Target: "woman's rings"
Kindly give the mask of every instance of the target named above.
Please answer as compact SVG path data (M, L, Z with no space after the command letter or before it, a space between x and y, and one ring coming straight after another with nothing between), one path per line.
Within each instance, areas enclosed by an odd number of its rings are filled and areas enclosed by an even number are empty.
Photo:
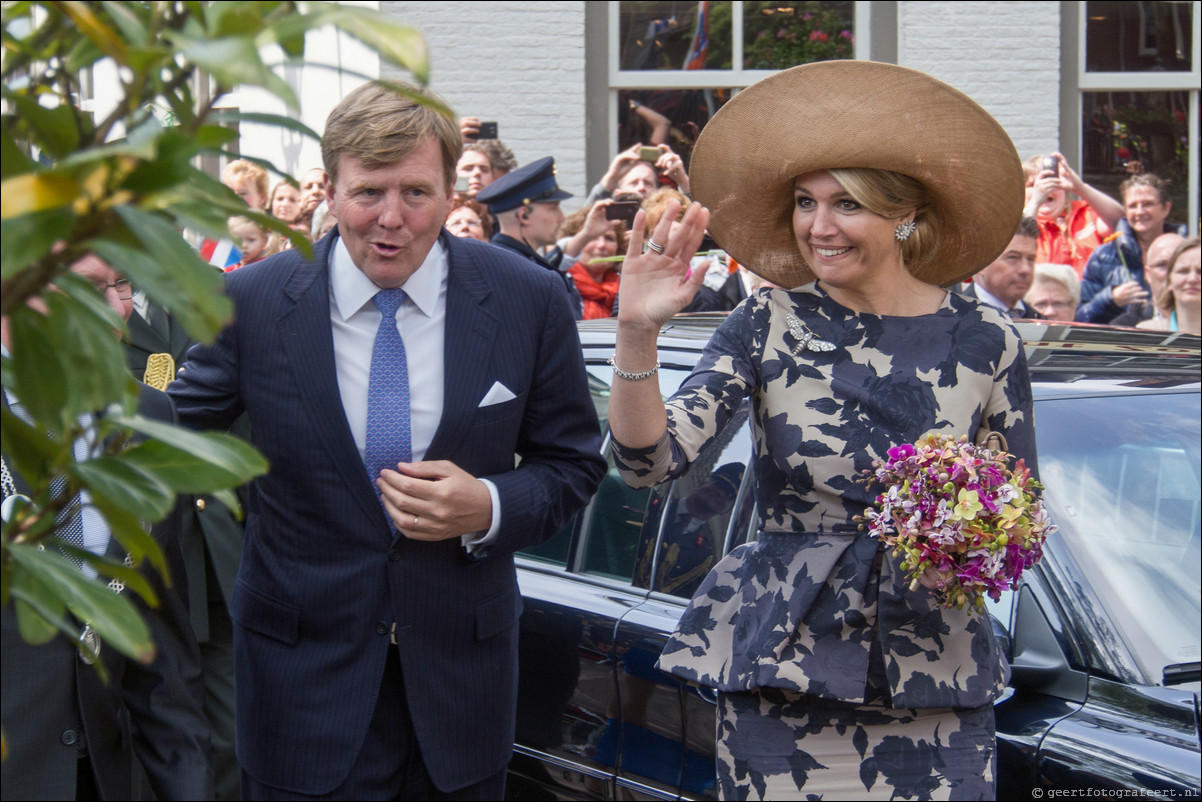
M658 243L651 239L648 239L646 244L648 249L658 254L663 254L665 249L664 246Z

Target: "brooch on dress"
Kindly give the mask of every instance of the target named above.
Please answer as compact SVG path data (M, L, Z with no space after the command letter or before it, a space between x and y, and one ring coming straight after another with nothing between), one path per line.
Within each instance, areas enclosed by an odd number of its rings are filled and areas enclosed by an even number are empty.
M808 350L816 352L828 352L834 350L836 346L832 343L818 338L800 319L790 313L786 318L790 332L798 342L792 349L793 355L800 355L803 350Z

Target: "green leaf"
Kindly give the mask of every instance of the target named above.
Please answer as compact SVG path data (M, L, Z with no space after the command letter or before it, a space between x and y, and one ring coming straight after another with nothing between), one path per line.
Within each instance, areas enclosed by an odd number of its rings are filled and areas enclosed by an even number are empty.
M158 596L145 576L138 569L129 567L122 563L117 563L107 559L101 559L92 555L88 560L89 564L101 575L112 579L116 579L125 585L126 592L132 592L143 598L149 606L154 607L158 605Z
M0 432L3 438L5 458L9 460L12 471L30 481L46 472L46 463L54 458L57 448L54 442L46 436L45 430L30 425L13 413L9 405L5 405L0 412ZM6 383L5 388L12 388L14 384Z
M185 159L165 160L161 159L142 163L126 177L121 187L139 196L148 196L144 202L158 208L163 206L160 198L154 196L158 193L168 193L170 197L177 197L180 184L185 184L192 179L197 170Z
M158 479L152 471L143 470L132 460L123 457L101 457L74 464L69 472L87 487L93 496L102 495L114 504L141 518L155 522L165 517L172 508L175 496L168 485Z
M123 273L152 299L170 310L175 318L196 340L209 341L231 316L232 305L222 292L223 283L221 273L203 261L172 225L158 215L135 207L123 206L116 210L126 226L126 233L136 241L120 240L111 231L106 238L89 241L87 245L110 264L120 265Z
M28 127L32 141L57 159L68 155L80 146L80 133L78 127L82 120L76 116L76 112L70 105L61 105L55 108L46 108L27 96L9 93L7 98L16 108L18 118L23 126Z
M34 171L34 163L16 144L10 133L7 124L0 133L0 179L6 179L19 174Z
M156 479L177 492L186 493L209 493L241 483L240 473L215 465L208 459L180 448L175 448L159 441L149 441L140 444L124 456L141 469L154 475Z
M66 366L55 341L46 330L40 314L25 307L13 310L8 319L14 350L10 368L15 378L12 389L28 413L59 439L70 426L71 416L61 414L66 407L69 395Z
M126 48L118 33L105 24L94 12L90 3L78 2L78 0L69 0L58 5L71 18L80 31L110 58L122 65L126 64Z
M75 221L74 213L70 207L62 207L0 222L0 274L6 282L21 271L26 269L45 256L64 233L70 231Z
M108 589L106 585L85 577L74 564L53 550L40 551L33 547L12 544L7 549L13 560L44 585L54 590L36 597L52 611L55 596L61 599L76 619L91 624L105 644L140 662L148 663L154 658L154 646L150 638L148 629L129 599Z
M75 426L81 414L99 409L133 391L134 383L125 366L125 353L119 338L125 323L85 279L68 272L58 276L55 281L62 292L44 292L41 298L47 309L46 314L24 314L24 310L14 310L10 316L15 329L19 313L22 334L13 338L13 357L18 386L16 392L32 415L42 423L58 423L45 428L57 435ZM51 365L57 372L47 376L45 372Z
M201 150L217 149L239 139L238 131L218 125L205 125L198 128L192 138L192 139Z
M50 588L29 571L14 570L11 590L20 633L23 639L28 643L36 645L48 643L59 631L71 638L79 633L72 630L65 619L66 607L65 601L52 592ZM14 544L13 549L29 548Z
M429 67L428 52L424 37L416 28L400 23L390 16L373 9L350 6L332 6L324 4L314 4L319 10L321 22L330 24L378 52L382 58L408 70L418 83L425 85L429 78Z
M142 160L154 160L157 154L158 142L164 129L160 122L152 116L143 122L125 137L113 141L102 146L80 151L61 161L60 166L73 166L115 156L127 156Z
M101 3L113 23L119 30L121 39L131 46L142 47L148 42L147 34L151 27L149 19L144 16L139 16L138 12L150 13L150 8L141 3L115 2L108 0Z
M145 470L152 470L159 479L178 492L205 493L219 488L239 485L266 473L269 467L266 459L248 443L232 435L219 432L196 432L138 416L130 417L118 413L105 415L114 423L134 430L153 439L139 444L124 454Z
M223 109L214 112L208 119L213 122L225 124L248 123L262 124L297 132L319 143L322 136L295 118L280 115L265 113L242 112L236 109Z
M219 3L211 4L205 9L209 28L208 33L212 38L217 38L255 35L264 26L264 17L279 3L269 2L258 2L253 4L243 3Z
M238 495L232 490L224 489L210 493L211 496L226 506L234 515L238 520L242 520L244 515Z
M265 65L254 40L244 36L230 36L209 40L191 38L165 31L165 36L179 47L182 56L210 74L223 86L230 87L245 85L262 87L278 97L290 108L297 108L299 104L292 88Z
M164 555L158 543L146 528L141 520L123 508L114 505L106 497L96 497L92 501L104 516L112 535L126 551L135 563L140 565L143 560L148 560L168 585L172 582ZM148 603L155 604L155 600L153 596L147 598Z

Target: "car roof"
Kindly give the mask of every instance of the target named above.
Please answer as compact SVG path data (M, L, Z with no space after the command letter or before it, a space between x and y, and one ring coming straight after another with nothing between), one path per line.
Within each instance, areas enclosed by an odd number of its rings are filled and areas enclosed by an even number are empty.
M1021 321L1014 323L1024 343L1036 397L1109 394L1125 392L1162 392L1168 389L1197 392L1202 378L1202 338L1187 334L1086 324L1039 321ZM727 313L695 313L676 316L662 328L659 339L660 359L666 364L691 365L716 328L726 319ZM598 349L611 355L617 322L611 318L581 322L578 327L585 352ZM680 352L674 359L672 352Z

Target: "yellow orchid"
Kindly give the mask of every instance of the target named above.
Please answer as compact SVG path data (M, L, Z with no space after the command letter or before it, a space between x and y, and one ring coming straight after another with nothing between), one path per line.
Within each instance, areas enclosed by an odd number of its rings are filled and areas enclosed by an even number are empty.
M961 488L958 492L957 497L957 503L952 512L952 518L959 520L974 520L979 512L984 508L979 499L977 491L965 488Z

